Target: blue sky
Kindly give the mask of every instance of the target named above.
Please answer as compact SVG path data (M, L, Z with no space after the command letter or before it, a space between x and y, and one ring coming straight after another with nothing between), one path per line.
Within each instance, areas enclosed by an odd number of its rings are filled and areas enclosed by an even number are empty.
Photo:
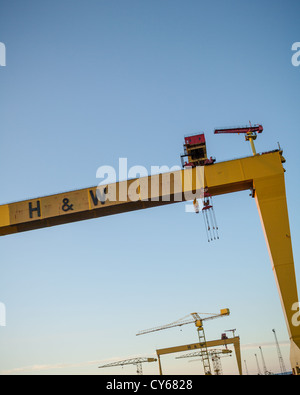
M292 44L300 40L299 1L254 1L138 0L39 1L1 0L0 5L0 41L6 45L6 67L0 67L0 150L1 204L99 184L95 173L102 164L118 167L119 157L128 158L128 166L143 165L149 170L152 165L180 165L183 136L204 131L206 136L208 153L220 161L250 155L252 151L242 136L214 136L215 127L261 123L265 129L256 141L257 152L275 149L279 140L286 158L286 185L297 279L299 279L299 175L299 94L300 68L292 65ZM7 308L7 325L0 328L0 372L11 372L20 367L19 373L39 373L38 366L45 366L43 373L99 374L134 373L134 367L98 371L96 361L106 361L153 354L156 349L198 341L196 331L192 326L136 337L139 330L171 322L194 311L214 313L225 307L230 307L232 316L207 322L207 339L219 338L224 329L237 328L249 372L256 372L255 352L259 355L258 345L262 345L269 370L279 370L272 329L276 329L287 367L289 363L288 336L256 206L247 191L218 197L214 201L221 239L208 245L202 218L184 211L184 203L19 234L1 238L0 300ZM197 372L197 364L172 358L166 363L166 372L182 373ZM222 363L224 372L236 373L236 365L231 357ZM147 373L158 373L156 364L149 364L143 368Z

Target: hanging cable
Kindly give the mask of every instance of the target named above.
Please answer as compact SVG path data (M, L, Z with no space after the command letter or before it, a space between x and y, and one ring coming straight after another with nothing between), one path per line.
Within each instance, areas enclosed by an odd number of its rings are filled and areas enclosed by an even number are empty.
M208 192L208 188L203 188L201 191L201 196L203 204L203 206L202 210L205 226L208 242L218 239L219 239L218 231L218 227L215 214L213 207L212 197L211 196Z

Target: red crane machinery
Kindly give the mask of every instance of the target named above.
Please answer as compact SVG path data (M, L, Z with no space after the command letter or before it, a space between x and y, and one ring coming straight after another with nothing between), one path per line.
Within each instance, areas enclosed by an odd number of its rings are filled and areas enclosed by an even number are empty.
M207 158L206 142L204 133L200 133L202 134L193 135L185 137L184 149L184 153L181 158L182 167L191 167L207 165L214 163L215 159L211 157ZM188 157L188 162L184 162L183 159L184 157Z
M257 137L257 133L262 133L263 129L263 126L259 124L256 124L252 126L250 122L250 126L239 127L227 128L216 129L214 130L214 134L228 134L233 133L237 134L244 133L245 135L245 140L250 142L253 154L254 155L256 155L256 151L255 149L254 142L253 142Z

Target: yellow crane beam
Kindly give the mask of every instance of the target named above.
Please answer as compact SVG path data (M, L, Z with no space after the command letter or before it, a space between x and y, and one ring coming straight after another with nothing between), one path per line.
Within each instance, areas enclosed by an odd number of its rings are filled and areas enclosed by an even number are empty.
M199 197L201 187L203 187L204 167L200 167L196 169L180 170L175 172L155 175L104 185L97 186L16 202L0 206L0 236L52 226L110 215L168 204L188 200L193 200L193 188L196 188Z
M291 365L295 374L300 374L300 338L299 305L287 206L281 150L272 152L218 163L208 166L199 166L175 172L157 175L89 188L7 204L0 206L0 235L4 235L93 218L184 201L200 197L202 187L207 186L211 196L251 189L255 198L263 228L291 343L291 351L290 355Z
M240 339L237 335L236 337L226 339L222 339L207 341L205 345L202 343L195 343L184 345L165 348L156 350L157 355L159 364L159 374L162 375L161 356L163 355L181 352L186 351L197 350L205 347L210 348L229 344L233 344L235 351L239 374L242 375L241 353L240 350Z

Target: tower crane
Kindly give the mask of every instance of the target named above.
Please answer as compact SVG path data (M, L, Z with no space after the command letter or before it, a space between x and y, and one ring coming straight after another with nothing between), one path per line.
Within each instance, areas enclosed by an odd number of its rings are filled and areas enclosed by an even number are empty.
M260 351L263 365L264 375L269 375L273 374L269 371L267 369L264 357L262 350L262 348L263 347L259 346Z
M258 375L262 375L258 361L257 354L254 354L256 359L257 367L258 371Z
M250 121L250 126L227 128L216 129L214 130L214 134L228 134L233 133L237 134L244 133L245 135L245 140L250 142L251 147L252 149L253 155L256 155L256 150L253 142L257 137L257 133L262 133L263 129L263 125L256 124L252 126Z
M231 356L232 351L227 349L217 350L219 349L213 349L208 352L208 353L211 357L212 362L215 375L222 375L222 368L220 360L221 357ZM176 357L176 359L187 358L201 356L201 351L195 351L197 352L188 353L178 357Z
M129 365L136 365L138 375L142 375L142 363L150 362L154 362L158 360L156 358L138 357L139 358L135 358L118 361L114 362L99 366L98 368L102 368L118 366Z
M185 325L187 324L194 323L197 329L198 336L199 340L199 344L201 345L201 356L205 375L211 375L211 370L208 351L206 345L206 341L205 334L203 326L203 321L209 320L217 318L224 316L228 316L230 314L230 310L227 308L220 310L220 314L211 314L209 317L201 318L199 314L206 314L204 313L192 313L174 322L161 326L143 330L137 333L137 335L147 334L148 333ZM192 318L188 319L186 318L192 315Z
M280 368L282 374L286 374L286 370L284 362L279 345L276 334L275 329L272 329L272 331L274 334L277 350L279 360Z

